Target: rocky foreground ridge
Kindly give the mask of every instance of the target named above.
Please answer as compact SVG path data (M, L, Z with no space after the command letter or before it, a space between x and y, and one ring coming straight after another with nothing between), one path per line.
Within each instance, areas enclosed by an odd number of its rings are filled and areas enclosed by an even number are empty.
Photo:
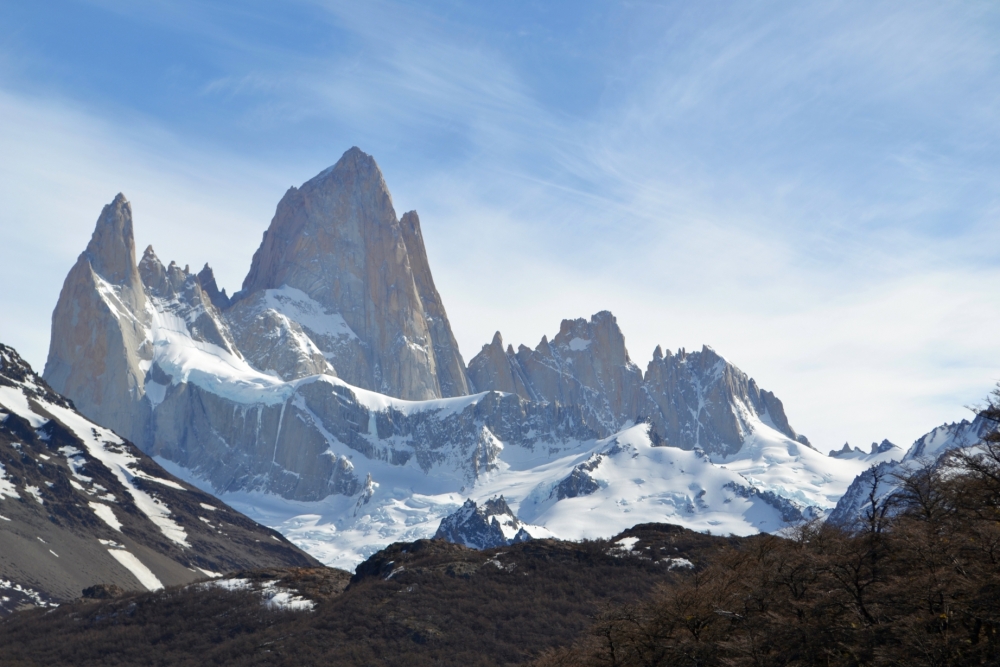
M101 600L82 600L51 610L20 613L0 623L0 663L70 665L145 664L153 654L162 665L392 665L480 666L526 664L547 648L566 645L586 634L595 616L614 604L641 600L693 567L701 570L717 550L740 541L701 534L666 525L636 526L612 539L581 543L540 540L480 551L438 540L396 543L365 560L354 575L336 569L276 568L236 573L214 582Z
M564 537L608 535L640 520L664 520L739 533L770 530L831 509L853 477L872 461L825 457L791 427L780 400L707 346L696 352L656 350L644 373L631 359L612 313L563 322L558 333L534 348L505 346L499 333L465 367L430 271L416 211L397 218L388 189L373 158L353 147L333 166L282 198L239 292L231 296L219 289L209 266L196 273L173 262L165 265L149 247L137 263L131 207L121 194L102 211L90 243L68 275L55 310L45 378L93 420L112 429L218 494L241 494L249 509L260 505L246 494L318 503L326 530L278 511L267 519L287 532L301 529L300 545L350 540L354 563L390 540L426 537L468 498L504 494L523 520L548 527ZM588 522L569 519L583 510L596 512Z

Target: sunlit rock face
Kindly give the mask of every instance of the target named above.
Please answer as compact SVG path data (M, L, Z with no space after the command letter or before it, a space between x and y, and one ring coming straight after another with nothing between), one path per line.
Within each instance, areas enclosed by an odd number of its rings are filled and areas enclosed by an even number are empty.
M698 449L721 456L735 454L753 429L753 423L762 422L791 439L806 442L789 426L782 404L772 393L760 389L754 380L706 346L699 352L664 353L658 346L644 374L630 359L623 335L612 314L604 310L589 319L563 320L558 334L550 342L545 336L533 351L522 344L516 353L509 345L505 351L500 333L469 363L469 377L478 390L489 389L517 394L525 399L578 406L605 436L639 420L651 422L657 442L686 449Z
M237 301L265 290L287 287L299 290L328 311L340 314L357 344L323 339L316 341L340 376L350 384L393 396L416 400L468 394L463 362L431 275L416 213L411 211L398 221L388 189L374 158L353 147L331 168L285 194L255 256Z
M428 264L420 220L414 211L397 218L388 189L373 158L352 148L334 166L283 196L239 293L226 295L208 265L196 273L181 263L163 262L148 247L137 264L130 207L122 196L103 210L91 243L70 272L55 312L47 376L92 419L113 429L218 494L310 516L282 528L323 552L327 562L351 567L388 542L428 537L468 498L480 503L500 494L520 519L569 539L611 535L640 521L661 521L737 534L777 529L831 507L865 462L829 458L812 449L790 427L780 401L712 350L663 352L658 347L645 369L632 360L617 321L610 311L562 322L557 332L533 348L507 346L499 332L465 368Z
M153 356L147 335L150 322L145 291L136 264L131 204L120 193L101 213L90 242L66 277L52 319L52 330L44 377L56 392L72 398L79 410L96 421L128 437L145 431L149 417L149 410L138 405L144 393L145 367Z
M657 348L647 368L643 387L644 401L643 413L654 426L663 443L687 449L700 449L714 455L725 456L736 454L757 423L763 423L788 438L809 445L808 440L795 432L789 424L781 401L770 392L760 389L754 380L706 345L701 351L690 353L680 349L677 354L663 353Z

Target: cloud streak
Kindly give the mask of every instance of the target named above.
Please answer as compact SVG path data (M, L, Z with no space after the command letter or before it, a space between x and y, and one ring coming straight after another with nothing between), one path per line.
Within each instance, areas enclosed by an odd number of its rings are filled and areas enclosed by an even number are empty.
M987 5L848 3L822 5L732 4L725 9L686 3L574 4L572 30L560 30L559 15L528 4L510 9L384 2L302 2L276 18L263 3L142 5L103 2L98 6L141 28L199 39L207 58L172 111L138 112L118 97L86 108L70 92L46 98L9 71L0 109L0 148L20 158L3 165L1 193L11 205L2 225L25 255L49 252L45 277L28 295L3 296L24 323L0 331L38 364L41 334L65 271L84 244L101 205L120 189L134 200L139 238L150 238L164 259L213 264L230 290L237 287L283 188L307 180L354 143L377 156L400 211L419 208L438 285L467 359L500 328L508 342L532 344L556 330L560 319L610 309L618 316L636 361L644 365L655 345L693 348L707 342L781 397L794 424L824 448L890 437L903 445L943 420L965 417L962 406L980 398L1000 376L1000 346L991 334L1000 322L998 239L998 11ZM30 268L16 263L3 268L5 285ZM299 23L309 23L299 41L288 37ZM263 27L280 17L273 36Z

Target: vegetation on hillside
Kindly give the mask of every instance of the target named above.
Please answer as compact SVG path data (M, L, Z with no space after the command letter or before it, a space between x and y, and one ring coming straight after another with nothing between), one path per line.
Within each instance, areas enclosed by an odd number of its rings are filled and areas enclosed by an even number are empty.
M822 665L826 666L885 665L927 666L1000 664L1000 435L993 433L979 447L951 452L939 465L928 464L898 479L898 491L882 498L875 493L877 475L864 514L852 531L819 524L806 525L789 539L765 535L722 548L707 566L678 584L663 585L647 600L617 607L602 614L583 639L568 648L549 650L536 664L540 667L569 665L622 667ZM981 415L1000 423L999 394L995 394Z
M1000 435L990 435L979 447L950 453L943 461L911 471L890 495L879 496L878 471L860 523L848 530L814 522L787 536L717 537L662 524L639 525L613 539L574 543L544 539L482 552L434 539L395 544L372 556L354 574L326 568L260 570L238 575L290 589L316 603L312 611L268 610L255 592L202 584L116 597L116 590L55 609L22 612L0 621L0 664L11 665L499 665L651 667L658 666L927 666L1000 664ZM981 413L1000 424L1000 393Z
M624 533L631 551L612 540L573 542L539 540L482 552L435 539L396 544L376 554L359 567L356 575L333 569L269 570L244 573L237 576L273 581L317 603L313 611L276 611L262 607L260 597L248 591L196 585L105 600L84 600L55 609L20 612L0 622L0 665L295 665L451 665L460 666L525 664L548 648L568 645L580 637L604 608L643 599L656 585L682 579L686 561L702 567L711 552L739 540L700 534L674 526L654 524L635 527Z

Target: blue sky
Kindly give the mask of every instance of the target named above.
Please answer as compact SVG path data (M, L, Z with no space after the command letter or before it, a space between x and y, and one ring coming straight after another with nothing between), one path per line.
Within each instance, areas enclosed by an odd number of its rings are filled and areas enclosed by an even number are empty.
M49 319L64 276L88 239L101 207L122 190L134 205L137 242L194 269L209 261L229 291L237 290L282 192L332 164L353 144L376 156L400 212L419 210L435 277L467 361L499 328L507 342L530 344L557 331L560 320L609 309L618 316L634 360L644 368L654 346L696 348L708 343L783 399L792 424L824 449L888 438L904 446L940 422L961 419L1000 377L1000 148L1000 6L990 2L359 2L0 2L0 313L0 336L41 369L47 350Z

